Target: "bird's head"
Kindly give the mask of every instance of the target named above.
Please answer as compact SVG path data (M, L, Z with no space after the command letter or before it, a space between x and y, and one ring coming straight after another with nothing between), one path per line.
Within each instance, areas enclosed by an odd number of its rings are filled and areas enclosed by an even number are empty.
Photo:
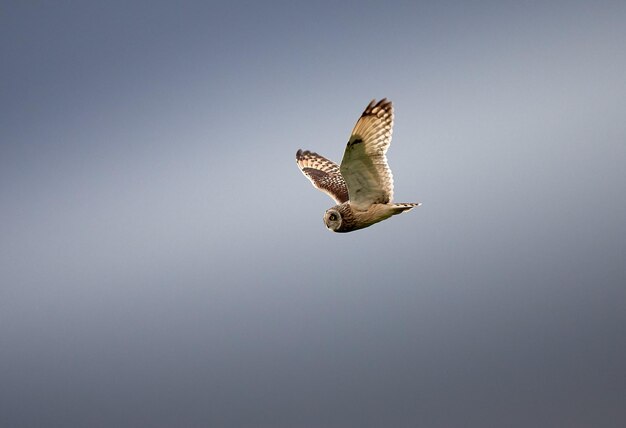
M327 228L333 232L337 232L341 228L342 224L342 215L340 211L338 205L327 210L326 211L324 217L324 222Z

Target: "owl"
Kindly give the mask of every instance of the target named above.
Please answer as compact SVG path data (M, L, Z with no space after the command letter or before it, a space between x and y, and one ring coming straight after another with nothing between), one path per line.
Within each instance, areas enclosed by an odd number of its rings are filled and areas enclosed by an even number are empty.
M391 142L393 122L393 107L390 101L383 99L379 101L372 100L356 123L348 142L340 166L314 152L298 150L296 154L296 161L299 168L315 187L329 195L338 204L324 212L324 222L327 228L334 232L348 232L368 227L392 216L412 209L422 203L393 203L393 177L386 158L386 153Z

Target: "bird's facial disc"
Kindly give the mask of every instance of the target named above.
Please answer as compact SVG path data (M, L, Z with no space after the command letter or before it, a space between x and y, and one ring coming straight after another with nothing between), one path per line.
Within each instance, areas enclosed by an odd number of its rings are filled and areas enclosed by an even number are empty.
M340 212L335 209L331 209L327 210L324 217L324 222L327 228L335 232L340 227L342 222L342 218Z

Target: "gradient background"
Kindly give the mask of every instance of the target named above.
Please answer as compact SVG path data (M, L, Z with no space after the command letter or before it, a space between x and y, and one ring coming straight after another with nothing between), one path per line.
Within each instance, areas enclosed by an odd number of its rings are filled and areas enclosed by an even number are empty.
M626 10L625 2L334 2L4 2L0 9L0 208L0 426L433 427L621 427L626 425ZM389 97L397 108L394 141L388 155L396 180L396 201L423 201L420 209L347 236L327 232L321 218L333 201L310 185L295 166L296 149L311 149L339 161L352 126L371 98Z

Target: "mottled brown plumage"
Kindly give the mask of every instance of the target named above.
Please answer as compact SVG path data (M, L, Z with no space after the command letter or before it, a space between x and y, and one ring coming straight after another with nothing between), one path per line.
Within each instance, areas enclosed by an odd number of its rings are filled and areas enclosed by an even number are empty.
M296 154L296 161L301 170L317 188L330 195L339 204L326 211L324 219L327 228L336 232L347 232L363 228L420 205L420 203L393 204L393 177L386 158L386 153L391 142L393 127L393 107L390 101L383 99L378 102L372 100L357 122L350 137L340 166L316 153L299 150Z
M341 174L339 166L333 162L313 152L299 150L296 154L296 160L300 168L305 175L313 184L317 188L326 193L338 203L342 203L348 201L348 189L344 179Z

